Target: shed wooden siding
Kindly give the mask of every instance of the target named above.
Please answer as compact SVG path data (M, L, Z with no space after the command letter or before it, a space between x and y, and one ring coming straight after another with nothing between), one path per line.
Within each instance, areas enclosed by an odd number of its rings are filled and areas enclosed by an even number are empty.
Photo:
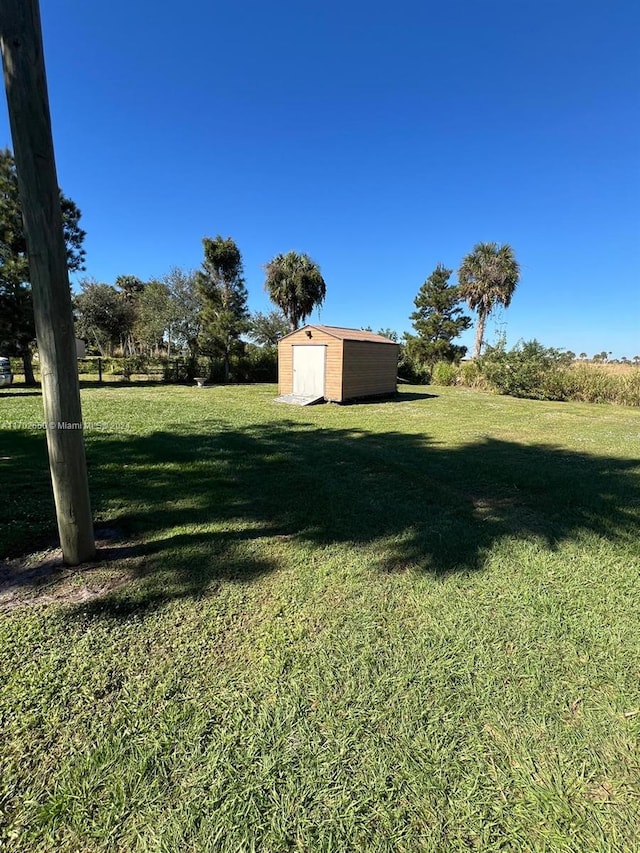
M397 390L398 345L385 343L344 340L343 365L342 399L347 400L361 397L392 394Z
M278 347L278 369L279 383L278 394L284 395L293 393L293 346L323 345L327 347L325 369L325 399L338 401L342 400L342 381L343 341L322 331L311 327L312 338L308 337L304 329L297 330L279 342Z
M279 395L293 394L293 347L298 346L326 345L325 380L325 400L341 402L361 397L389 395L397 391L397 370L399 346L386 338L363 330L355 330L338 327L308 325L289 334L278 343L278 353Z

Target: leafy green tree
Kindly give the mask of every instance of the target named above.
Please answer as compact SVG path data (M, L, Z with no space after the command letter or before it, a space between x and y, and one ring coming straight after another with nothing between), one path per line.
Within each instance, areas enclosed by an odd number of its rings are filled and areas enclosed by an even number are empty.
M195 374L201 328L202 300L198 287L198 273L194 271L184 271L178 268L174 268L162 278L162 282L168 288L173 308L172 312L174 319L172 330L172 337L177 347L189 350L189 366L188 370L189 378L193 378Z
M81 292L74 299L74 306L76 317L76 329L79 336L93 342L103 356L111 356L116 346L122 346L132 330L135 319L135 310L113 286L88 279L81 281Z
M6 149L0 152L0 347L4 353L22 358L26 384L35 385L31 359L31 349L35 336L29 269L15 163L11 152ZM85 232L78 226L81 214L75 203L60 192L60 200L69 271L74 272L83 269L85 254L83 247Z
M303 324L314 308L322 304L326 295L326 285L318 265L306 254L292 251L285 254L279 254L265 265L266 276L265 287L271 299L283 312L289 323L289 329L293 331Z
M410 317L417 336L408 335L406 339L409 356L430 368L438 361L459 362L468 349L464 346L456 345L451 342L471 326L471 319L465 315L460 305L461 299L459 288L448 284L452 271L446 268L439 263L421 287L414 301L417 310Z
M275 347L280 339L286 335L289 331L289 323L281 310L276 309L266 313L257 312L252 315L250 325L248 332L250 338L261 346Z
M232 238L224 238L219 235L215 238L203 238L204 258L202 269L198 274L198 289L202 302L200 345L202 352L211 356L220 356L223 361L225 382L231 379L231 360L242 353L244 347L240 336L249 329L249 314L247 306L247 292L244 281L241 253Z
M474 358L478 358L481 352L487 318L497 305L509 306L520 276L520 269L511 246L507 244L500 246L494 242L476 244L472 252L464 258L458 272L459 285L461 297L466 300L469 307L477 312L478 316L474 349Z
M136 316L134 331L134 338L151 353L153 350L158 356L160 348L166 347L167 358L171 356L171 348L176 336L175 329L179 322L179 309L172 297L170 289L165 282L153 280L146 284L135 300Z

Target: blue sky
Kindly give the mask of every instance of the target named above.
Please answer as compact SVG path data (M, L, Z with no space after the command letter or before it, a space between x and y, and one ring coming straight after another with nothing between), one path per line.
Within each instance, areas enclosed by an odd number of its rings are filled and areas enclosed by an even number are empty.
M510 242L523 270L511 307L489 325L489 339L505 330L509 344L536 337L545 344L591 354L607 349L616 357L640 355L640 53L640 4L626 0L607 5L600 0L460 0L418 2L205 2L40 0L59 182L83 210L88 275L111 283L118 274L158 277L174 266L193 269L202 262L202 236L233 236L243 253L251 310L268 309L262 265L278 252L306 251L320 264L328 289L320 320L328 324L409 330L414 295L438 262L455 269L477 241ZM0 118L0 145L11 145L5 106ZM472 331L461 340L471 347Z

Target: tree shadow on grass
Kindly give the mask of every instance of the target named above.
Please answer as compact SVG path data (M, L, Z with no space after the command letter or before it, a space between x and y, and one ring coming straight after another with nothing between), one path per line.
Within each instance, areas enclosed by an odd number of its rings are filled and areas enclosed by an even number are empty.
M640 461L587 455L548 445L529 445L489 438L459 447L436 445L426 436L395 432L376 433L358 429L323 429L314 424L283 420L266 425L237 429L213 427L211 432L158 432L145 437L91 434L88 453L95 512L126 531L138 551L133 574L144 582L80 608L122 616L158 606L173 599L208 594L223 579L245 583L280 566L269 546L279 541L287 546L370 546L371 570L396 571L411 567L438 576L481 569L493 544L507 537L535 540L550 549L588 533L614 540L640 556L638 525L640 510Z

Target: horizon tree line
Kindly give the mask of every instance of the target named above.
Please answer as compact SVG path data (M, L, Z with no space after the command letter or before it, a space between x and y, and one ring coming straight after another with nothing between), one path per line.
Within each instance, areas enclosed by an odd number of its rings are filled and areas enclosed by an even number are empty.
M232 362L245 351L244 335L261 347L273 348L283 335L298 328L326 298L326 285L319 266L308 254L293 251L277 254L264 265L266 290L275 308L268 312L250 313L241 252L232 237L203 238L203 261L199 271L186 271L175 268L164 276L144 282L134 275L118 275L113 285L87 278L80 280L80 292L73 296L78 334L102 355L171 355L181 350L193 361L199 354L222 359L226 381L232 377ZM418 291L410 318L416 334L404 333L402 344L409 359L430 368L437 361L457 362L466 355L467 348L453 342L472 325L471 317L464 313L463 304L477 315L473 358L481 356L487 319L498 306L509 307L520 277L520 267L509 244L479 243L463 259L457 272L458 284L449 283L453 270L439 263ZM35 337L27 256L14 160L10 150L0 151L0 346L4 354L21 358L27 384L35 383L31 361ZM71 272L85 271L84 231L80 226L81 210L60 191L68 265ZM593 355L594 362L607 362L611 354L605 351ZM380 332L398 338L391 329ZM640 363L640 356L633 356L633 362Z

